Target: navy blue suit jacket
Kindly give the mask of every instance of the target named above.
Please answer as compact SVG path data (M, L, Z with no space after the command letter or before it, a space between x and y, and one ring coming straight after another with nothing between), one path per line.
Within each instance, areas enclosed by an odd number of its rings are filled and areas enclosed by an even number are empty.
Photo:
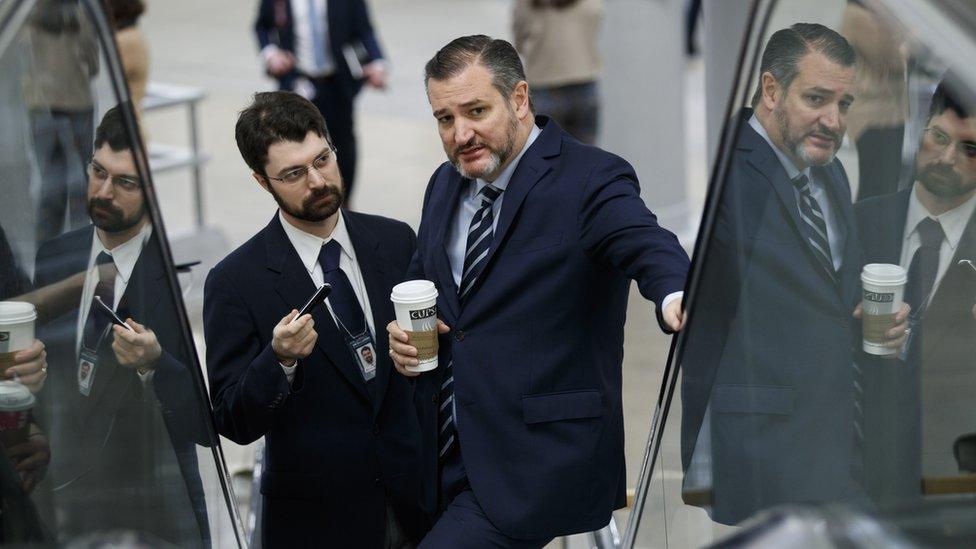
M739 114L736 145L723 188L708 249L696 295L689 317L682 366L682 459L686 471L694 452L708 405L711 412L710 436L711 450L713 520L733 524L770 505L790 502L839 500L850 487L853 435L853 344L860 345L852 315L860 295L860 249L847 178L838 160L814 170L819 181L826 181L833 208L847 232L837 284L819 264L807 241L793 186L773 149L747 122L752 112L748 109Z
M919 480L922 476L921 447L927 452L949 454L956 437L976 431L973 400L974 384L971 368L976 351L976 321L971 312L976 299L976 275L969 266L957 264L962 259L976 260L976 221L970 218L946 271L924 311L914 311L918 318L905 363L863 355L861 359L865 379L866 461L876 465L866 470L866 487L870 496L882 505L919 497ZM862 236L865 263L900 263L910 197L914 187L896 193L871 198L857 204L855 209ZM942 470L939 475L955 474L954 470Z
M144 386L134 370L117 365L108 337L100 346L90 396L84 397L78 390L76 349L78 301L71 303L66 312L39 327L38 338L46 344L50 376L38 397L39 422L50 438L52 453L49 477L52 486L69 485L55 493L54 500L64 518L58 531L70 537L97 529L121 528L152 533L173 544L197 544L210 536L195 444L210 445L203 404L191 370L190 351L180 329L179 312L165 280L166 273L157 236L154 232L139 256L116 312L123 318L130 317L154 331L163 350L149 385ZM39 247L34 285L39 288L86 271L95 228L90 226L61 235Z
M385 57L373 30L365 0L327 0L327 24L330 54L336 65L336 76L341 87L349 97L355 96L361 88L363 82L353 77L343 54L343 46L350 45L357 46L361 45L366 51L365 63ZM295 53L295 40L294 23L289 0L261 0L254 28L260 49L272 43L284 50ZM290 90L293 79L297 76L297 71L278 79L280 89Z
M461 195L472 182L463 178L446 162L433 174L426 192L416 254L409 277L430 279L438 285L438 313L453 330L441 339L440 363L445 364L453 352L456 407L461 454L471 487L489 519L506 535L518 538L541 538L601 528L608 523L612 510L625 504L621 371L624 325L630 280L636 280L642 295L659 305L668 294L682 290L689 261L673 234L660 227L640 197L637 177L630 165L619 157L576 141L545 116L536 118L542 132L521 159L506 189L486 265L462 308L446 252L452 219ZM418 377L416 397L425 438L425 506L434 514L437 495L437 396L443 367Z
M376 338L378 401L372 401L362 376L327 308L321 305L313 313L318 339L312 354L300 361L291 387L271 347L273 327L291 310L300 308L314 291L313 283L276 215L263 230L213 268L205 285L204 318L211 394L220 433L241 445L265 436L266 446L261 485L264 500L263 533L266 547L307 546L323 539L338 547L381 547L386 525L386 503L391 502L412 538L421 536L423 529L416 503L419 486L419 427L411 403L412 387L401 375L392 376L387 337ZM344 211L343 215L361 269L377 330L382 330L395 317L389 295L393 286L402 280L415 246L415 233L405 224L385 218Z

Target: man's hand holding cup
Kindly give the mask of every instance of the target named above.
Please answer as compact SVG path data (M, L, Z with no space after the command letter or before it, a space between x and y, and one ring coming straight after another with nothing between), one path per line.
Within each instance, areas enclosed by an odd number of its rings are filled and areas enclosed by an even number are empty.
M37 394L41 389L47 376L46 352L44 344L39 340L34 340L30 346L13 354L12 359L12 365L5 370L5 377L25 385L32 394Z
M272 348L280 363L287 367L293 366L299 359L304 359L311 353L318 336L314 328L314 321L310 314L306 314L296 319L298 309L294 309L275 326L273 331Z
M892 325L884 333L884 339L883 346L889 349L900 350L907 340L909 333L909 325L908 318L912 308L906 303L902 302L899 309L892 318ZM853 317L859 320L863 320L863 311L862 306L859 302L853 313Z
M391 321L387 326L389 337L390 356L397 371L401 374L410 377L415 377L421 375L421 371L406 369L409 368L415 368L419 365L418 352L417 348L411 345L407 332L401 329L396 321ZM450 332L450 328L441 320L437 319L437 330L438 334L445 334Z

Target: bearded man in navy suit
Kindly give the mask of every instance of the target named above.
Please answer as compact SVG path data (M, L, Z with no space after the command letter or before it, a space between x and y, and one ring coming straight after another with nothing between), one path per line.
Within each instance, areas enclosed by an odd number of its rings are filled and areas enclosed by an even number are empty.
M419 484L419 425L411 403L412 388L404 377L393 373L385 339L375 335L394 315L390 295L393 286L402 280L415 246L415 234L404 222L343 210L344 186L325 121L312 103L291 92L256 93L253 104L241 113L236 127L237 144L257 183L275 198L279 208L266 227L220 262L209 274L205 287L204 318L211 394L219 433L243 445L265 436L266 448L261 479L263 544L268 547L317 547L323 544L339 547L390 548L412 547L427 526L417 504ZM299 317L298 310L323 282L333 287L326 303Z
M630 280L636 280L642 295L657 305L659 323L666 330L678 330L682 325L681 294L690 261L673 234L659 226L641 198L635 170L622 158L575 140L547 116L535 116L521 61L511 44L484 35L456 38L438 52L425 67L428 97L448 160L432 175L426 192L417 250L407 276L436 282L441 326L439 368L416 377L416 398L424 439L424 505L436 523L420 547L540 547L556 536L602 528L626 500L621 395L624 323ZM402 374L417 376L403 367L417 364L416 349L395 321L388 326L392 356Z

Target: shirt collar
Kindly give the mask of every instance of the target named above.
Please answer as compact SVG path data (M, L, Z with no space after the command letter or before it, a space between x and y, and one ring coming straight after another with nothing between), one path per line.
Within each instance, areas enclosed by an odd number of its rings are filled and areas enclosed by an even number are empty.
M541 133L541 129L537 126L533 124L532 129L523 147L519 153L491 184L496 188L502 191L506 189L516 168L524 154ZM489 183L479 178L475 180L477 184L471 187L471 196L475 196Z
M129 280L143 248L152 233L152 225L147 222L136 236L108 251L101 241L96 230L94 232L91 260L90 264L94 264L95 259L102 251L111 256L119 275L126 285Z
M941 225L950 249L954 252L960 241L967 225L976 210L976 196L972 197L960 206L936 216L930 215L917 197L917 191L914 186L911 192L906 220L906 229L905 240L911 237L913 233L916 233L918 224L927 217L937 220Z
M313 271L318 262L320 252L323 245L332 239L338 242L344 254L354 261L356 256L349 234L344 222L344 215L340 209L336 226L329 238L324 239L306 232L290 224L283 216L279 209L279 220L289 240L298 254L301 261L309 273Z
M801 172L787 155L773 142L757 117L754 113L748 121L751 127L769 144L787 173L790 180L794 180L801 174L806 175L809 180L811 177L809 166Z

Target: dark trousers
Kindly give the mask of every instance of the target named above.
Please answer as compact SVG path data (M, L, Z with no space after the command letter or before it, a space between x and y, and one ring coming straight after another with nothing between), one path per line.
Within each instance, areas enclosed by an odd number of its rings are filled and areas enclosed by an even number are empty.
M325 118L332 144L337 148L336 155L342 177L344 181L347 200L351 198L355 181L357 158L357 147L354 131L354 97L349 95L343 88L335 77L327 77L313 80L316 89L316 95L313 101Z
M460 452L456 445L445 461L441 469L441 513L435 524L422 541L417 549L480 549L484 548L515 549L539 549L548 544L553 538L527 540L512 538L499 531L486 515L468 483Z
M532 87L532 100L537 113L549 115L566 131L581 142L592 144L596 141L599 124L599 114L600 110L598 88L596 81L550 87Z
M33 111L31 115L33 146L40 177L38 215L36 225L37 242L42 243L70 230L86 226L90 221L87 211L87 165L92 156L93 126L93 112Z
M885 128L870 128L864 131L856 142L858 157L859 180L858 201L868 198L897 192L902 170L902 147L904 135L904 126Z

